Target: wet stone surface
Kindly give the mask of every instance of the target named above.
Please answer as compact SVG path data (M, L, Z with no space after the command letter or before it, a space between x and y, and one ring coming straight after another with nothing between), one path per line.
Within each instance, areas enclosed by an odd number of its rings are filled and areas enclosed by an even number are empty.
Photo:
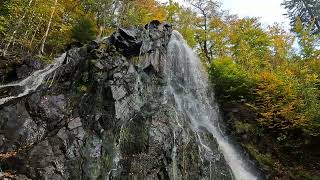
M31 179L175 179L189 179L210 178L214 169L211 164L202 160L195 133L185 124L178 124L175 114L174 108L164 103L164 94L166 86L164 67L167 57L167 46L169 42L172 30L170 24L161 24L155 21L146 26L147 29L120 29L109 38L69 50L66 59L56 71L54 81L49 85L45 83L39 87L37 91L23 97L8 102L0 106L0 166L3 171L9 171L19 176L25 176ZM223 160L217 159L218 166L223 167L221 171L228 173L228 167ZM17 71L21 77L28 72L23 67ZM225 175L226 179L231 179L231 175ZM212 146L217 146L213 139ZM1 98L7 94L0 94ZM33 65L38 67L37 62Z

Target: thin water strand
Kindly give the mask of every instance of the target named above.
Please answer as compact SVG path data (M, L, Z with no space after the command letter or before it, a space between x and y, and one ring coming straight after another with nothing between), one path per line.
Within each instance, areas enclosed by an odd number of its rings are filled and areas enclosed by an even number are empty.
M22 87L23 91L17 95L5 97L0 99L0 105L1 105L11 100L25 96L36 90L43 82L47 76L53 72L62 65L66 57L66 53L65 53L60 56L60 57L55 59L54 63L47 66L46 68L36 71L26 78L22 80L19 82L10 83L5 85L0 85L0 89L5 88L9 88ZM53 78L52 81L54 80Z

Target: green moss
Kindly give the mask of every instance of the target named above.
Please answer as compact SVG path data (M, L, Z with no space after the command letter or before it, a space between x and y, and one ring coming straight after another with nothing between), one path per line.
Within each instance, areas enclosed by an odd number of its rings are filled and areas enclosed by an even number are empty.
M121 128L120 133L120 141L125 141L129 139L130 137L130 135L129 128Z
M107 50L110 49L110 45L105 43L101 43L99 47L99 49L103 49Z
M135 57L131 57L130 60L133 64L139 64L141 60L139 59L141 58L145 59L143 57L137 56Z
M109 170L112 168L113 163L113 159L109 154L105 154L103 157L103 163L105 168Z
M254 128L252 124L247 123L239 121L235 121L235 126L237 133L244 133L253 132L254 130Z
M244 145L248 151L259 163L263 169L268 171L272 171L276 169L276 163L272 157L271 154L264 154L259 152L253 145L249 144L246 144Z
M55 59L53 57L45 55L38 55L37 58L41 61L47 64L49 64Z
M83 92L87 92L88 88L86 87L88 86L82 85L79 87L79 91Z
M295 180L301 180L299 179L308 180L318 180L318 178L314 176L312 176L306 172L305 172L301 170L293 170L295 171L290 171L289 173L291 178Z
M79 85L78 83L77 90L79 92L84 93L88 92L88 86L84 84L80 83Z
M44 83L49 86L57 83L58 82L53 79L49 79L44 82Z
M87 161L85 168L87 179L94 180L94 179L98 179L98 178L101 174L101 167L100 163L98 159L91 159Z
M121 132L120 133L120 141L121 139L120 146L121 151L124 154L129 156L135 154L139 154L145 152L148 143L149 133L149 129L147 125L144 123L145 119L141 117L137 117L137 118L132 120L127 126L127 127L122 128Z

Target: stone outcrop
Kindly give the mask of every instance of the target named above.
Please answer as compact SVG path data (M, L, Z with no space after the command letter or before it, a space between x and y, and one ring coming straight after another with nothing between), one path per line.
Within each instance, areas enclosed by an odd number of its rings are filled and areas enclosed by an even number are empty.
M190 129L184 129L185 133L178 129L171 107L164 104L162 100L166 82L164 68L164 64L166 60L166 49L172 30L170 25L153 21L143 29L120 29L107 39L90 43L79 48L70 49L63 65L57 69L55 78L50 77L40 86L38 90L24 97L10 101L0 107L0 166L3 172L12 173L19 177L35 179L171 179L178 177L185 179L197 179L211 176L211 164L205 164L200 157L195 137ZM226 165L222 157L217 157L216 163L221 165L219 172L212 170L217 179L231 179L230 171Z

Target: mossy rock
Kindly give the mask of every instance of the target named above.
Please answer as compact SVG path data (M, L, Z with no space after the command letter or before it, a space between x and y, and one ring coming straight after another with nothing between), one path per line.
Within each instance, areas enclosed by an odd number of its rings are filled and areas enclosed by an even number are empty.
M121 151L124 155L129 156L136 154L140 154L141 153L146 152L148 143L149 135L149 129L145 118L139 115L139 116L134 117L131 121L129 121L126 127L122 128L120 136L120 140L121 142L120 147Z

